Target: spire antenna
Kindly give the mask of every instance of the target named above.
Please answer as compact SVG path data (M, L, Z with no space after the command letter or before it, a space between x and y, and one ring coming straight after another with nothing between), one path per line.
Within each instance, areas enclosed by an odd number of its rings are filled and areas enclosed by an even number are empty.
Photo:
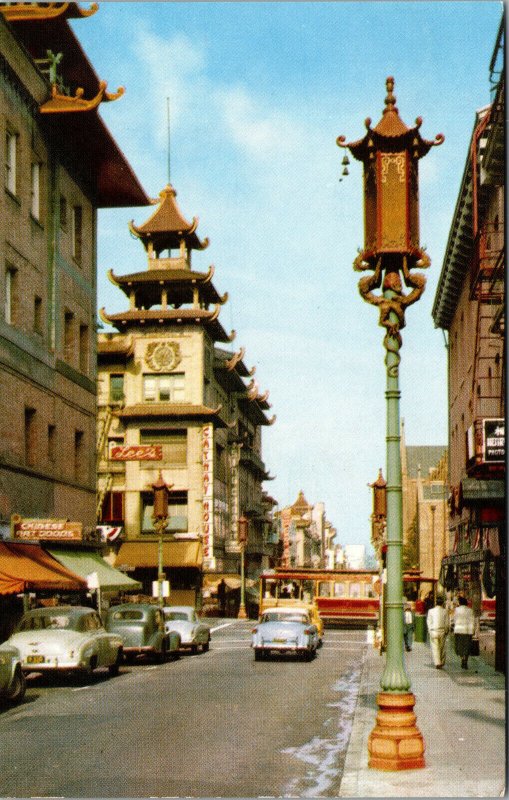
M168 184L172 183L171 182L171 144L170 121L170 99L171 98L167 97L167 147L168 151L167 156L167 166Z

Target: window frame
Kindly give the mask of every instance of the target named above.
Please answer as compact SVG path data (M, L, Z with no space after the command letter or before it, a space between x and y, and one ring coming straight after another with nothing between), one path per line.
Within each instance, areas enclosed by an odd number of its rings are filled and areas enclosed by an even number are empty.
M11 129L7 128L5 137L5 168L4 185L6 190L15 197L17 197L17 190L18 150L18 144L19 134L15 132Z

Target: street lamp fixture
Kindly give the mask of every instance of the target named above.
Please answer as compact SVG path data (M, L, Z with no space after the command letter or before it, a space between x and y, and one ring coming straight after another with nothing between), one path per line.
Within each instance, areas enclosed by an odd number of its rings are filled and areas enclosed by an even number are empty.
M379 709L376 725L368 738L369 767L385 770L403 770L423 767L425 745L413 712L416 697L409 691L411 683L405 671L403 645L402 504L399 402L399 367L402 342L400 331L405 326L405 309L418 300L425 289L426 277L413 269L429 267L430 259L419 243L418 192L418 162L435 145L442 144L444 137L440 133L433 142L422 139L419 132L423 119L417 118L414 128L408 128L400 118L393 92L394 79L390 76L386 81L387 94L382 118L373 129L369 118L364 122L368 133L361 139L347 144L344 135L336 139L338 146L347 148L356 160L362 161L364 168L364 246L354 261L354 270L374 273L360 279L358 287L363 299L379 308L379 323L386 331L384 340L386 372L387 428L387 596L386 600L387 630L386 664L380 683L382 691L376 696ZM403 284L410 290L404 294Z
M161 471L159 471L159 476L156 482L152 484L154 504L153 507L153 518L154 528L159 537L158 548L158 576L157 580L158 586L158 598L160 607L164 606L164 583L166 579L166 575L163 571L163 536L166 530L168 522L168 506L169 490L173 484L168 485L164 482Z
M245 550L248 538L249 521L245 516L241 516L238 520L238 538L240 546L241 566L241 593L239 610L237 619L247 619L247 616L245 604Z

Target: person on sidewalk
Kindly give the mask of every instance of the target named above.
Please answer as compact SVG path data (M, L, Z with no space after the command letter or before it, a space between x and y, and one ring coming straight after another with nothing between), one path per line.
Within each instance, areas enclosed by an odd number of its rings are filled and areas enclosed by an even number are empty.
M444 597L438 596L436 600L436 605L428 611L427 618L427 625L429 633L433 661L437 669L441 669L445 663L445 643L447 634L449 630L449 617L444 605Z
M474 632L474 614L472 609L467 605L467 599L463 596L459 596L459 604L455 610L454 615L454 624L455 654L461 657L461 667L468 670L468 658L470 654L473 634Z
M404 606L404 623L403 632L405 647L405 651L411 651L412 647L414 626L414 617L410 603L406 602Z

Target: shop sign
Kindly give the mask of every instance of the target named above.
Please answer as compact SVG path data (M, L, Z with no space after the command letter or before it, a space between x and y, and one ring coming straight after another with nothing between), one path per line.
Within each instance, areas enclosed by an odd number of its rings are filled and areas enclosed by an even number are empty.
M66 541L82 541L83 535L83 524L80 522L71 522L67 520L49 519L34 519L22 518L15 514L12 518L12 530L13 538L23 540Z
M504 419L483 419L483 450L484 462L490 463L505 462L505 423Z
M213 424L205 424L202 430L202 492L203 496L202 507L202 531L203 551L205 562L209 565L213 563L213 550L214 546L213 535L213 511L214 507L213 484L213 451L214 447L213 436Z
M97 525L97 532L100 538L101 542L107 543L115 541L121 539L123 535L123 526L101 525Z
M160 461L163 457L162 445L113 445L110 451L110 459L121 461Z

